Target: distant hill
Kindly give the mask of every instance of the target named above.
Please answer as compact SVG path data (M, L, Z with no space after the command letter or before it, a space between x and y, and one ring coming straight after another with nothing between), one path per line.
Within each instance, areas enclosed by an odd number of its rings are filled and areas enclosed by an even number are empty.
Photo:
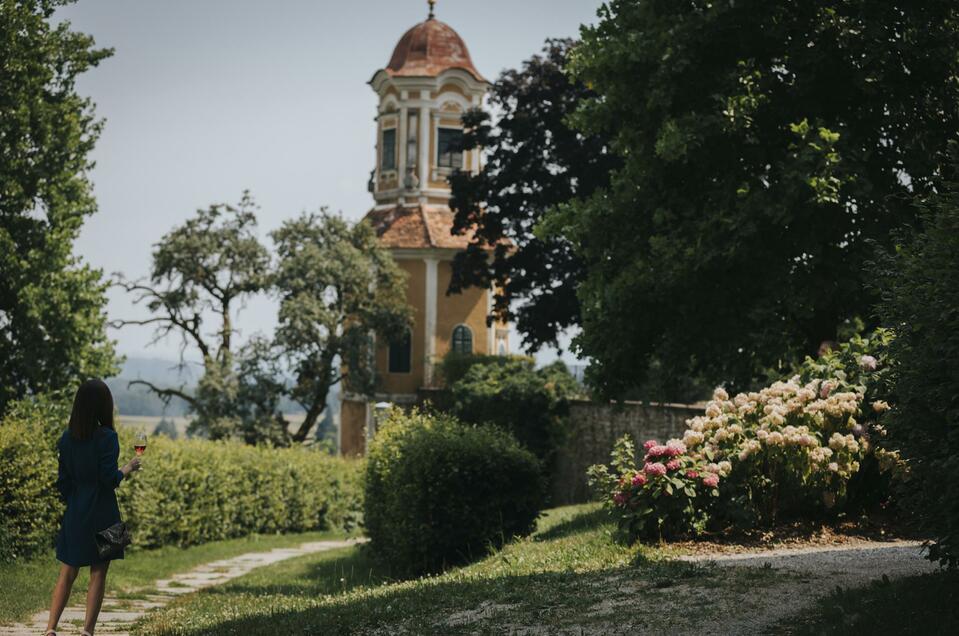
M122 415L139 416L165 416L178 417L188 414L188 404L181 399L173 397L167 407L162 400L142 385L127 386L132 380L141 379L162 387L184 387L191 392L202 372L201 363L190 361L181 367L178 362L164 359L130 356L123 364L119 375L105 380L113 393L118 412ZM280 405L280 410L285 413L303 413L302 407L285 398ZM333 407L333 411L338 411L339 401L339 385L331 387L328 403Z

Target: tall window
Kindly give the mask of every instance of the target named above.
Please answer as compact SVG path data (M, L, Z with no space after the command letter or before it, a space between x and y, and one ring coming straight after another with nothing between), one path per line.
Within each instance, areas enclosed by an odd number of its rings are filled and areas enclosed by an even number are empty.
M460 353L467 354L473 352L473 340L471 331L466 325L459 325L454 328L452 335L452 349L454 353Z
M382 133L382 141L381 170L396 170L396 128L390 129L384 129Z
M402 338L396 341L390 343L388 358L388 371L391 373L409 373L411 370L411 333L408 329Z
M440 167L457 168L462 168L463 158L462 152L463 138L463 134L461 129L440 127L438 130L438 159L437 164Z

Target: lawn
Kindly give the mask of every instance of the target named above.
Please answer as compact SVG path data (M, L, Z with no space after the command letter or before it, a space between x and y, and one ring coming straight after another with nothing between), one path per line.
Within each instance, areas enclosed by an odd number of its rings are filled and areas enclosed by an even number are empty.
M277 634L438 633L446 634L503 633L537 625L545 633L649 631L691 627L728 613L731 607L746 610L750 607L750 589L774 584L784 574L760 568L724 568L671 561L658 548L620 545L611 540L612 524L596 506L574 506L547 511L533 536L515 542L475 563L434 577L396 582L370 559L367 547L356 547L323 553L259 569L225 585L180 598L162 610L148 614L135 628L136 636L160 636L212 634ZM679 589L687 605L676 607Z
M324 532L286 535L259 535L210 543L184 549L166 548L129 552L124 560L112 563L107 581L108 592L123 598L133 598L149 592L154 581L192 568L201 563L227 558L254 551L263 551L275 548L296 546L305 542L331 538L342 538L341 534ZM59 567L52 551L44 557L21 563L0 564L0 623L7 623L25 619L32 614L47 607ZM83 605L85 598L89 569L84 567L74 586L71 603Z

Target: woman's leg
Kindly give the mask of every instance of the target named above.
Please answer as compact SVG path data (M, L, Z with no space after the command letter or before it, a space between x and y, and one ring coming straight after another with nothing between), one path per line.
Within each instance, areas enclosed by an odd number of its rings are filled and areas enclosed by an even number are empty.
M79 569L62 563L59 574L52 596L51 605L47 627L47 630L56 630L61 615L68 601L71 592L72 586L78 574Z
M83 629L93 635L104 595L106 576L109 565L109 561L101 563L95 564L91 566L90 578L87 596L86 615Z

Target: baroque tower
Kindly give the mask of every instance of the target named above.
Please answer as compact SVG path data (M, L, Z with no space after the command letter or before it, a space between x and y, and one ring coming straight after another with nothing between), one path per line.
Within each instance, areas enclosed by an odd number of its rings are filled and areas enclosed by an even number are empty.
M447 295L454 255L468 245L471 236L451 234L453 215L448 205L451 194L448 178L455 170L480 171L481 159L479 150L462 151L462 115L468 109L480 106L489 84L473 64L465 43L451 27L435 18L431 1L428 18L405 32L396 45L386 67L376 71L369 83L377 97L375 166L368 186L375 204L365 217L374 227L382 245L390 249L399 266L408 273L407 301L413 309L413 326L404 339L393 343L376 343L375 362L378 386L373 402L413 404L443 385L435 366L449 351L505 355L509 351L508 326L503 322L485 323L491 308L491 291L473 287L459 294ZM341 411L340 446L342 454L362 454L375 431L374 405L367 397L344 393Z

